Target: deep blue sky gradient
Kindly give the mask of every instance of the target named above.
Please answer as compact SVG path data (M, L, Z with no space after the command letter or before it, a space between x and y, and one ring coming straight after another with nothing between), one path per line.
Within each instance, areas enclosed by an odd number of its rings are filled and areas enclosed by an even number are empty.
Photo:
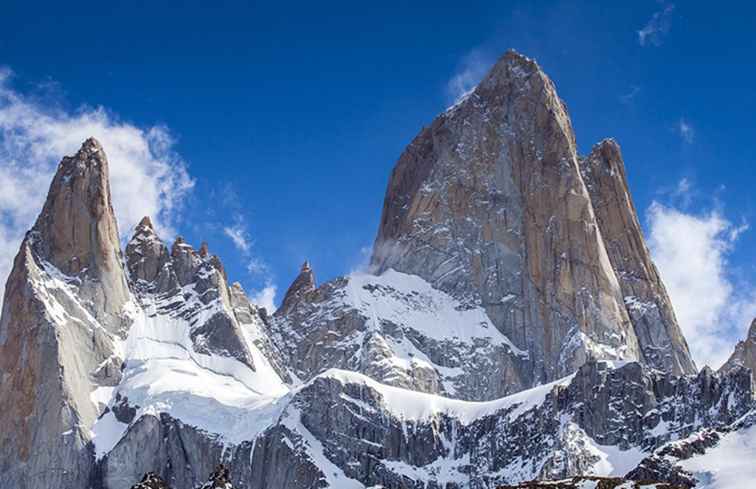
M176 150L185 158L197 185L177 228L193 243L208 239L211 249L221 255L231 277L254 289L269 279L285 289L305 257L310 259L320 280L352 270L361 260L361 249L373 243L388 177L397 157L418 131L453 101L446 84L472 57L492 61L510 47L536 59L555 82L570 111L581 153L603 138L615 137L623 148L632 192L641 217L654 199L664 200L683 176L694 185L693 212L719 207L731 221L753 221L755 206L753 187L756 172L755 5L748 3L678 2L669 18L669 30L658 45L640 46L637 33L664 4L648 0L628 2L543 1L537 2L268 3L218 2L3 2L0 12L0 63L15 71L15 88L30 93L44 92L70 108L102 105L124 120L143 127L164 123L178 140ZM248 276L244 259L218 228L232 223L235 212L244 213L254 240L253 253L270 266L270 275ZM731 258L744 275L755 271L756 231L745 232ZM692 142L685 142L677 130L682 118L696 131Z

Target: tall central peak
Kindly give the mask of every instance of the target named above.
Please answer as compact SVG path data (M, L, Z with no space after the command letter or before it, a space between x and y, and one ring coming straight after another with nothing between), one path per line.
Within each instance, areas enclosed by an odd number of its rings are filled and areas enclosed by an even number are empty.
M477 87L422 130L400 157L389 182L370 265L379 274L390 268L419 276L468 305L483 307L498 329L523 350L531 352L532 365L520 374L523 387L571 373L589 357L639 359L640 352L617 280L606 251L587 190L580 173L574 135L568 113L553 84L535 62L510 50L495 64Z

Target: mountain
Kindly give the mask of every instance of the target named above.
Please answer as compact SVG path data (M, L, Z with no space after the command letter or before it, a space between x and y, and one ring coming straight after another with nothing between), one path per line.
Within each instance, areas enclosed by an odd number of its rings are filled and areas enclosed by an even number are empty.
M313 488L484 489L527 481L576 479L584 488L594 475L688 486L699 477L709 477L719 451L747 445L755 416L747 344L722 372L695 369L662 282L647 250L629 192L619 146L609 139L598 144L586 158L577 155L569 117L551 82L534 61L509 51L471 93L424 128L399 159L390 180L370 268L318 285L312 265L305 261L274 315L254 305L204 242L197 249L179 236L167 246L148 216L138 224L122 252L110 195L106 151L92 138L59 165L40 216L23 241L7 283L0 326L0 478L4 486L21 489L95 489L227 487L307 489Z
M534 61L509 51L472 92L425 127L400 157L389 182L369 273L339 278L315 289L312 277L297 277L286 300L272 327L297 378L310 378L330 368L354 369L391 385L471 400L490 400L569 375L589 358L632 360L677 375L696 371L665 290L645 244L629 192L619 146L608 140L599 144L587 158L579 158L567 111L553 84Z

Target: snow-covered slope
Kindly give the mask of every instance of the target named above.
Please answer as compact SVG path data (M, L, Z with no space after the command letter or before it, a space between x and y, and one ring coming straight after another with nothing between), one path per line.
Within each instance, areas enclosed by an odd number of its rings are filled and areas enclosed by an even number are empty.
M464 305L450 295L435 288L418 276L388 270L380 276L364 273L355 273L328 283L303 295L297 303L290 305L286 316L275 315L271 323L274 342L280 346L295 377L306 380L330 368L346 369L361 372L381 382L401 387L465 399L480 400L496 397L495 393L512 391L517 382L510 382L515 370L512 365L528 363L529 354L519 349L493 325L483 308Z

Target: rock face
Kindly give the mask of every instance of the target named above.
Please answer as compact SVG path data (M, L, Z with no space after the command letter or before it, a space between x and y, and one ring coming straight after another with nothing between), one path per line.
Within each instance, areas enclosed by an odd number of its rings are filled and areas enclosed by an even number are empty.
M641 348L642 358L651 367L677 375L694 373L696 369L692 361L688 347L674 314L671 303L644 241L637 214L630 195L620 148L614 140L605 140L595 146L588 157L581 160L580 168L589 193L601 234L612 265L620 284L625 304Z
M733 353L726 363L722 366L720 370L726 372L740 367L744 367L750 369L753 377L753 372L756 372L756 318L750 326L747 338L737 344ZM756 378L753 378L754 385L756 385Z

